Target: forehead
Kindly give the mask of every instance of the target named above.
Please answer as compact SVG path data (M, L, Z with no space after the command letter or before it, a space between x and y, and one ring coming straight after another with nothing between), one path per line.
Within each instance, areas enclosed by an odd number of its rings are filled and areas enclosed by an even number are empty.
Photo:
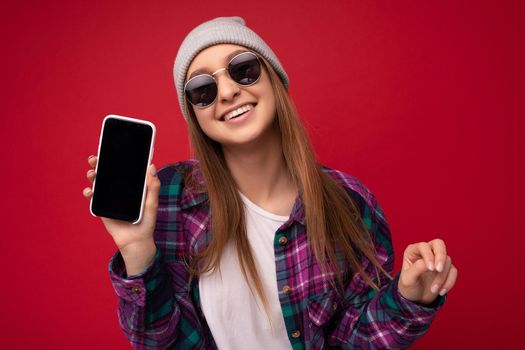
M248 50L247 48L239 45L229 44L219 44L207 48L198 53L191 63L186 74L186 79L196 72L201 73L211 73L218 69L225 67L234 54L240 51L244 51Z

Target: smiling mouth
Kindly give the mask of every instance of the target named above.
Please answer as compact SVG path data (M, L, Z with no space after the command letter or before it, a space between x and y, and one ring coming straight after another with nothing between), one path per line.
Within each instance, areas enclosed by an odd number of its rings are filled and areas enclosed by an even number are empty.
M220 119L223 121L228 121L243 115L248 112L255 108L257 104L253 104L249 103L242 106L228 113L223 117Z

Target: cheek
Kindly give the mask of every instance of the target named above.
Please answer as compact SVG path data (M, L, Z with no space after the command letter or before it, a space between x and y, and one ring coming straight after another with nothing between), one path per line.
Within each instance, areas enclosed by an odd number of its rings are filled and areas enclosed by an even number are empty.
M269 108L271 112L275 117L276 113L276 102L274 97L272 93L270 98L268 102Z
M202 113L197 112L195 115L197 123L205 135L215 140L213 133L213 129L210 124L210 122L206 113Z
M275 98L273 94L273 92L270 87L269 89L265 89L261 94L260 96L264 96L263 101L264 99L263 107L264 105L264 111L266 115L267 113L269 118L274 118L276 114L276 103Z
M258 95L264 99L265 108L268 113L275 114L276 110L276 103L274 94L271 83L269 77L265 71L261 77L260 85L258 87Z
M203 130L205 130L207 126L212 120L214 115L212 109L214 108L205 108L207 109L197 110L193 109L198 123Z

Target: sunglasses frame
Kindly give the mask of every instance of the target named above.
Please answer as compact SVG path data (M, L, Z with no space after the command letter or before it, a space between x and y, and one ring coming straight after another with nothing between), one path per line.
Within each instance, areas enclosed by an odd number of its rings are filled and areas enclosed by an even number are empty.
M195 105L189 100L186 94L186 88L189 83L196 78L204 76L208 76L212 78L216 85L218 91L218 83L215 77L215 75L222 71L227 71L229 78L233 81L240 86L244 87L248 87L254 85L259 81L262 74L262 64L257 54L251 51L244 51L240 52L231 58L226 67L221 68L210 74L205 73L199 74L193 77L186 82L184 86L184 93L186 101L191 104L195 108L203 109L209 107L214 104L217 99L218 93L216 95L213 101L209 104L205 106L201 106ZM260 65L261 71L257 79L253 83L247 84L241 84L234 80L231 76L229 71L229 67L232 61L236 59L239 55L250 54L256 58Z

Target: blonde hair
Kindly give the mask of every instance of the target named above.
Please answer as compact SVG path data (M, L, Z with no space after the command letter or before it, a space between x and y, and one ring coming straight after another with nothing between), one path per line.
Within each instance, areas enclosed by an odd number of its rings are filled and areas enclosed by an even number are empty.
M308 242L322 271L326 273L328 269L335 272L336 282L331 276L329 282L341 296L344 291L344 281L349 276L343 276L336 259L342 256L350 266L349 270L360 273L366 283L376 290L381 289L364 271L357 254L362 254L368 258L375 268L377 280L380 284L379 271L392 278L376 259L373 242L356 206L345 190L329 175L325 173L317 162L307 134L298 117L294 104L279 77L265 59L260 57L263 66L269 76L276 102L276 123L281 135L283 156L292 179L302 196L305 212ZM186 177L186 183L198 190L208 193L209 203L212 214L211 221L212 239L204 250L193 254L188 265L191 280L194 276L220 269L221 253L230 239L235 243L243 275L252 292L254 287L268 313L268 300L264 292L247 237L244 207L233 178L226 164L221 145L207 136L200 127L192 108L185 101L185 107L189 113L188 128L192 147L206 185L200 188L190 172Z

